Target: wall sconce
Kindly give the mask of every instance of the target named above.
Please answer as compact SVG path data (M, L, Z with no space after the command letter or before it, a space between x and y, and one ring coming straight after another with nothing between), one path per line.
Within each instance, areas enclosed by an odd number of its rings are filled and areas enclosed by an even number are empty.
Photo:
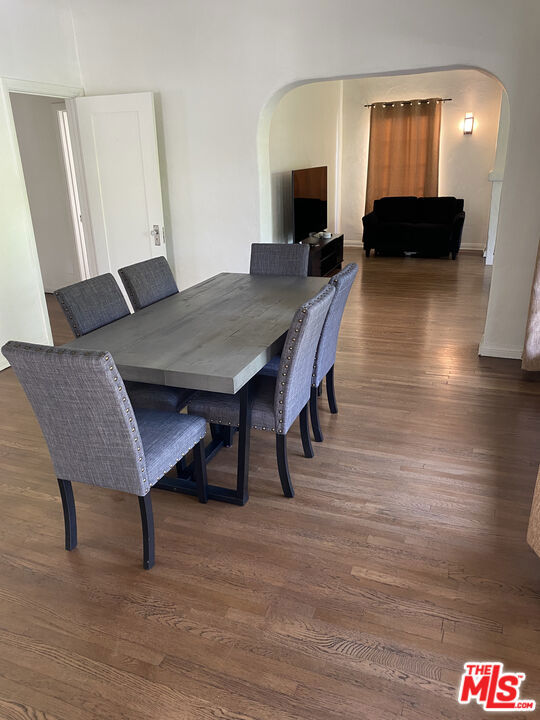
M472 113L468 112L465 116L463 123L463 135L472 135L474 127L474 117Z

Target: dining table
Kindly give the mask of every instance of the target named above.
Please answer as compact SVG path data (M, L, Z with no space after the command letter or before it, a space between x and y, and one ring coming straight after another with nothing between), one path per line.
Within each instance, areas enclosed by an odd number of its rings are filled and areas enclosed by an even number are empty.
M228 394L239 394L240 408L236 488L208 484L208 498L244 506L249 498L248 484L251 417L250 389L253 379L271 358L280 351L296 310L314 296L328 282L328 278L248 274L223 272L67 343L64 348L107 351L111 354L124 380ZM194 495L196 491L189 465L174 478L165 476L154 487ZM231 444L231 428L213 427L212 440L206 447L207 462L224 446Z

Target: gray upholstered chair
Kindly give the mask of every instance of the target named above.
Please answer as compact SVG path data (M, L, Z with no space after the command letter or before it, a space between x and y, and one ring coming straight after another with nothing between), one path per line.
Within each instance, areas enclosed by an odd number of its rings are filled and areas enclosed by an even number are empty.
M323 379L326 378L326 389L330 412L334 414L338 412L334 384L334 368L340 327L346 303L358 271L358 265L350 262L345 268L330 279L330 283L336 291L322 331L315 361L310 402L310 412L315 441L321 442L323 438L318 415L318 407L317 403L318 391Z
M118 272L135 311L141 309L179 292L169 265L165 257L161 256L118 269Z
M133 408L125 391L122 379L109 352L80 351L9 341L1 350L11 364L34 410L47 443L58 481L64 510L66 550L73 550L77 543L75 507L71 482L75 481L121 491L138 496L143 530L143 566L148 570L154 563L154 537L152 507L150 496L150 488L193 447L195 475L199 501L207 502L206 470L203 439L206 433L206 423L203 418L176 413Z
M112 274L107 273L65 287L55 291L55 295L61 306L75 336L79 337L130 314L128 306L117 283Z
M106 273L57 290L55 294L76 337L79 337L130 314L129 308L119 287L112 274ZM192 390L136 382L126 381L125 385L131 401L135 406L150 409L170 411L180 411L193 394Z
M310 412L314 436L316 442L321 442L323 438L318 415L317 397L322 381L326 376L326 386L330 412L338 413L334 384L334 367L340 326L344 310L349 294L358 271L357 263L350 263L345 268L330 279L329 284L335 287L336 291L322 331L312 374L312 385L310 401ZM261 375L276 377L281 359L279 355L273 357L267 365L260 371Z
M252 428L276 433L276 449L279 474L284 495L293 498L294 492L288 468L286 439L288 430L299 415L303 448L305 457L313 457L308 424L308 407L314 359L322 328L335 291L333 286L327 285L311 300L297 310L286 338L277 377L257 376L253 382L252 399ZM238 395L229 395L218 393L202 392L196 394L188 406L188 413L204 417L211 423L238 427L240 403Z
M257 275L274 275L306 277L308 275L309 249L309 244L259 243L254 243L251 247L250 274Z

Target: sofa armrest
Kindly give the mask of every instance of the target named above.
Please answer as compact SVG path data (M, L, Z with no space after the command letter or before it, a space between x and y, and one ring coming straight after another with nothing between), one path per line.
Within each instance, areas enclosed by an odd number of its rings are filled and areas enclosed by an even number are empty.
M364 230L362 240L367 253L369 254L369 250L373 246L377 233L378 220L374 210L363 217L362 220Z
M378 223L378 219L377 216L374 211L371 211L371 212L364 216L363 215L362 222L365 230L371 227L372 227Z
M455 215L452 222L451 235L451 247L455 250L459 250L461 242L461 238L465 217L465 212L461 211Z

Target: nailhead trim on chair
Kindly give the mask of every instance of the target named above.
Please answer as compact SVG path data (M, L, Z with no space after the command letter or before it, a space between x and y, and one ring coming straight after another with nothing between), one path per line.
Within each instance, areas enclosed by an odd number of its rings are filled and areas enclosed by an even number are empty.
M175 463L173 463L169 468L164 470L161 476L161 477L156 478L156 482L158 482L161 478L165 476L167 472L171 470ZM193 449L193 447L205 437L205 435L204 435L191 446L190 446L186 452L183 457L185 457L189 451ZM176 462L179 462L181 458L177 458Z
M328 285L336 287L338 283L345 277L349 276L352 274L356 275L358 271L358 267L356 263L349 263L344 269L330 279ZM314 362L314 371L311 377L316 379L312 383L312 387L316 387L316 380L317 374L316 372L318 360L316 354ZM323 332L324 334L324 327Z
M283 367L287 370L293 357L296 346L292 344L296 342L297 338L294 336L290 339L291 344L288 348L289 355L284 358L290 362L284 363ZM306 314L309 307L310 307L323 300L325 294L317 296L304 305L301 309L302 314ZM284 421L282 417L279 417L277 421L278 427L276 431L279 434L283 434L283 427ZM293 329L296 334L300 331L303 318L299 316L298 321L298 325ZM281 388L286 387L287 381L280 380ZM289 373L281 371L281 376L287 378L288 374ZM283 416L283 409L279 409L278 414ZM280 389L279 394L284 396L284 390ZM278 404L283 405L284 403L283 399L280 399Z
M63 354L68 353L72 355L76 355L78 351L61 348L29 345L25 343L13 342L13 347L20 348L30 351ZM137 453L141 453L137 455L138 462L142 464L144 459L139 438L135 433L137 429L134 412L127 419L130 429L133 434L133 442ZM85 356L92 356L101 358L107 363L111 362L111 356L105 352L97 351L83 351ZM141 477L147 494L150 490L150 486L147 477L147 469L144 463L140 467L141 473ZM198 443L205 438L206 432L186 450L186 455ZM116 388L119 393L125 392L124 388L122 384L117 384ZM116 371L114 364L109 364L108 368L111 373ZM113 375L113 382L118 383L119 375ZM162 477L173 467L174 463L168 468L164 470ZM121 399L123 403L127 403L127 398L124 394ZM126 407L126 413L131 413L131 407ZM162 478L157 477L156 482ZM179 457L176 462L180 461Z
M141 478L144 484L145 488L150 489L148 483L147 476L146 478L147 472L144 464L141 468ZM135 433L136 428L134 424L133 417L129 417L128 420L130 428L132 433ZM134 437L133 440L137 452L141 452L141 449L138 437ZM110 362L110 356L107 354L104 358L106 362ZM122 392L123 388L122 385L117 385L118 392ZM114 366L109 364L109 370L114 372ZM119 380L116 374L113 379L115 383ZM142 463L142 456L138 456L138 461ZM124 395L121 400L126 403L126 398ZM126 413L130 413L130 407L126 408Z
M208 419L208 423L215 424L226 425L230 426L233 424L230 422L226 422L222 419L218 418L219 419ZM270 428L256 425L252 424L250 427L253 429L260 430L275 432L276 431L274 427ZM237 427L236 425L232 427Z
M54 294L60 305L75 336L80 337L91 331L108 324L113 321L129 314L129 309L113 276L109 272L89 279L80 281L56 290Z
M291 344L288 348L289 355L285 356L285 361L280 369L280 375L277 384L276 391L279 397L278 402L280 406L284 404L284 389L287 385L289 373L295 350L297 337L293 335L290 339ZM284 411L281 407L276 411L275 407L276 395L274 395L274 407L273 411L274 419L274 427L251 424L251 429L268 431L283 435L286 434L283 430L284 421L283 417ZM306 314L309 308L317 303L322 302L329 293L325 290L320 297L316 296L300 308L302 314ZM231 426L231 422L219 417L207 418L208 423ZM297 317L297 324L293 329L294 333L299 333L302 328L304 317Z
M60 296L58 292L54 293L61 305L67 318L70 325L76 337L82 337L82 332L80 328L70 312L68 307Z
M35 348L31 346L18 343L14 343L15 347L22 347L28 350L34 350L50 352L56 352L60 354L68 352L74 355L77 353L73 350L69 351L64 348L51 348L39 347ZM104 358L105 362L110 362L110 356L104 352L92 351L86 351L84 354L88 356L94 355L98 357ZM146 475L146 468L143 464L141 467L141 477L146 489L150 489ZM132 433L135 433L136 429L134 422L133 417L129 417L128 422ZM137 452L141 452L141 448L138 437L134 437L133 440ZM185 454L192 450L195 445L206 436L202 435L194 444L189 447ZM174 462L168 469L164 470L162 477L173 467ZM119 384L116 389L121 392L125 389ZM138 462L144 461L142 455L138 455ZM107 366L111 372L114 371L114 365ZM122 402L127 402L126 396L122 396ZM118 381L117 374L113 379L114 383ZM126 413L131 412L128 406ZM156 482L162 478L157 477ZM176 460L179 462L180 458Z

